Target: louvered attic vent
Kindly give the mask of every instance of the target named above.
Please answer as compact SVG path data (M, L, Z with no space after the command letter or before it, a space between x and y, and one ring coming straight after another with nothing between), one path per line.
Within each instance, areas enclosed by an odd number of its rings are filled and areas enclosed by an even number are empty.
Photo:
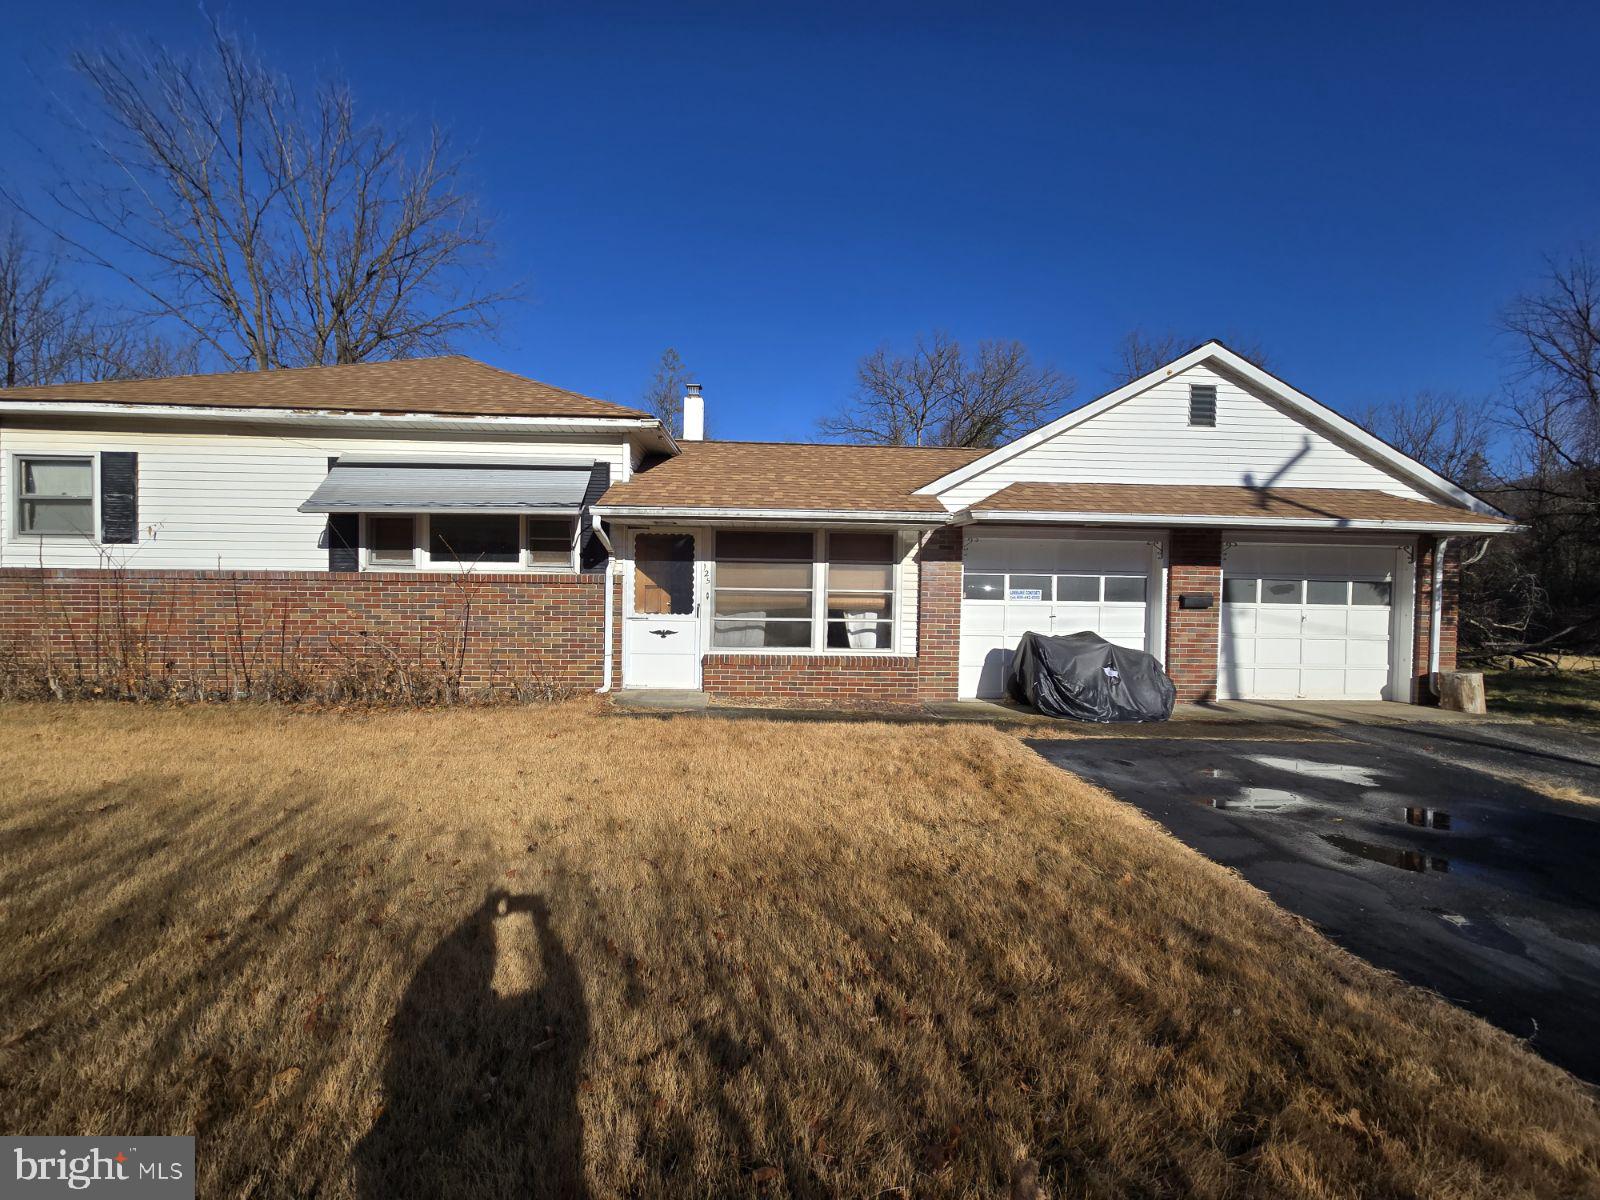
M1217 388L1213 385L1191 385L1189 405L1189 426L1215 427L1216 423Z

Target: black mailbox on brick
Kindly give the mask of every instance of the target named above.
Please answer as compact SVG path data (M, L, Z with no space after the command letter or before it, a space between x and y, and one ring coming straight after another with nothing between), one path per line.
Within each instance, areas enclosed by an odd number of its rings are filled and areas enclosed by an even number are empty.
M1184 593L1179 596L1179 609L1210 609L1213 605L1215 594L1208 592L1200 593Z

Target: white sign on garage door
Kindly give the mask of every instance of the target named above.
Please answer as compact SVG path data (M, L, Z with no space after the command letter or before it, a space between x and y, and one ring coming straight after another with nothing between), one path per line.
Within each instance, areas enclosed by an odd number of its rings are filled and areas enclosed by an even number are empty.
M1230 548L1226 556L1221 611L1219 695L1228 698L1382 699L1389 697L1396 548L1388 546L1245 545Z
M1006 667L1022 633L1063 634L1091 630L1118 644L1143 651L1148 635L1152 548L1148 542L1122 542L1066 537L1021 537L973 535L965 543L959 695L995 698L1004 694Z

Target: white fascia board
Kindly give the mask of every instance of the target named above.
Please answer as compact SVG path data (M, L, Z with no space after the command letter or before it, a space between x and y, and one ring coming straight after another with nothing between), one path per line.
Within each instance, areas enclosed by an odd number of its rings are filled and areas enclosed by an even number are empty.
M908 512L861 510L809 510L670 506L596 505L591 510L596 517L608 519L659 519L762 520L810 523L822 521L833 522L870 522L936 526L950 523L950 516L923 512Z
M1318 401L1301 392L1213 340L1163 366L918 489L914 494L938 494L989 469L1202 362L1213 360L1351 445L1359 448L1411 482L1446 497L1475 512L1506 518L1506 514L1461 488Z
M664 432L655 418L551 417L475 414L372 413L337 410L308 410L164 405L7 401L0 395L0 415L29 416L120 417L226 422L247 425L317 425L382 427L388 425L455 426L463 423L487 428L532 429L560 432L610 432L628 430ZM676 454L678 447L667 434L662 441Z
M1127 513L1048 511L1013 511L973 508L957 518L957 523L1051 523L1073 525L1126 525L1172 527L1204 527L1340 530L1447 533L1486 536L1520 531L1526 527L1514 525L1496 526L1448 521L1310 518L1174 515Z

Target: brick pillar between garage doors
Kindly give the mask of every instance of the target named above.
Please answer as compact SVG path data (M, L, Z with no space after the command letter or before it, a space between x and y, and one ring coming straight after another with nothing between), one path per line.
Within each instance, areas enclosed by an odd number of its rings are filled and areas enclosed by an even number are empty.
M1219 530L1173 530L1170 538L1167 601L1167 672L1177 686L1177 700L1184 702L1215 700L1218 667L1222 565L1222 538ZM1212 596L1212 607L1205 609L1180 609L1179 598L1183 593L1209 592Z

